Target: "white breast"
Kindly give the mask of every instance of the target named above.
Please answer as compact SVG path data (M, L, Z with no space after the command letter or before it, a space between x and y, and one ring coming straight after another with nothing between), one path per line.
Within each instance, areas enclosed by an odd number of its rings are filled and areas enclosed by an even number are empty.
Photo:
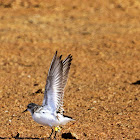
M34 113L32 116L32 117L34 120L35 121L40 124L45 125L47 125L51 127L54 126L58 126L60 123L58 119L52 114L49 112L45 112L41 111L40 113Z

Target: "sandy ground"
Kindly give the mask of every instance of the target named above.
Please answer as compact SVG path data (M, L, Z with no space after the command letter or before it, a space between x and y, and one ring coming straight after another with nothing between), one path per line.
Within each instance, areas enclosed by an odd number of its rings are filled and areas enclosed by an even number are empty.
M27 0L23 1L17 0L6 1L0 0L0 88L0 139L12 139L16 138L25 139L34 139L47 138L52 130L48 127L45 127L38 124L33 121L29 113L21 114L25 110L27 104L31 102L41 104L48 71L52 58L56 50L65 58L68 54L72 54L73 58L68 82L65 91L64 106L66 115L73 117L76 121L68 123L57 136L58 139L71 139L70 133L75 139L86 140L128 140L126 139L136 140L140 139L140 89L140 0L128 0L124 1L118 0L107 0L103 1L95 0L77 0L73 1L69 0L52 1L48 0L44 1Z

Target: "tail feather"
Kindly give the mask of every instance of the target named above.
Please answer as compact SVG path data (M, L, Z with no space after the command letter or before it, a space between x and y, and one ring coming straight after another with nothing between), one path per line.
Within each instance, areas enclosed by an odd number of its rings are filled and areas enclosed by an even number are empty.
M61 124L64 125L69 122L72 121L73 121L75 120L70 117L63 115L61 120Z

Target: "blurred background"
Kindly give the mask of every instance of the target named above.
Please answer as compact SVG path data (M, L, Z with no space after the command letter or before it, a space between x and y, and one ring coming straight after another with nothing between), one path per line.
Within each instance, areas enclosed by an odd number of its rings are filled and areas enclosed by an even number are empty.
M110 139L114 140L125 139L133 139L138 140L140 137L140 116L139 112L140 88L140 0L107 0L103 1L95 0L50 0L0 0L0 88L0 138L10 139L11 138L36 139L48 137L51 131L49 127L43 127L33 121L29 113L23 114L21 113L26 107L28 103L33 102L37 104L42 104L43 94L49 67L54 54L56 50L63 55L63 59L69 54L73 55L73 59L67 85L65 90L64 107L66 114L74 118L77 121L65 125L59 134L58 139L74 138L82 140L89 139Z

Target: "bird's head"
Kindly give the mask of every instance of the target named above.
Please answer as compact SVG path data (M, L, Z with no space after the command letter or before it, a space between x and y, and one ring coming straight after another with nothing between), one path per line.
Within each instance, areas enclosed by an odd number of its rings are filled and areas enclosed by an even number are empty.
M34 112L34 110L37 105L35 103L31 103L27 105L27 109L23 111L23 113L29 111L32 115Z

